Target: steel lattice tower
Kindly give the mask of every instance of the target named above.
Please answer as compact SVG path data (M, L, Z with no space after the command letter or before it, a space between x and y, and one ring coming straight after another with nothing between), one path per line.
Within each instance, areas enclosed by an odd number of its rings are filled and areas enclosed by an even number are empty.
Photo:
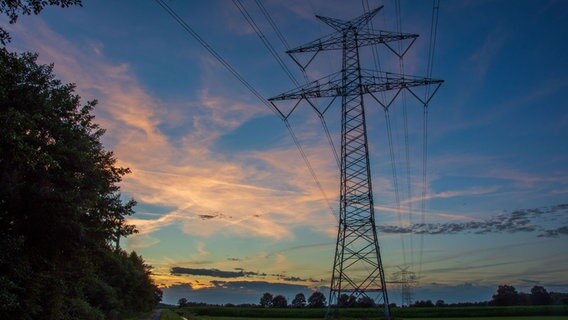
M307 84L269 99L272 103L283 100L298 100L293 109L287 115L280 111L283 118L287 119L302 100L306 100L320 116L326 113L337 96L341 98L342 125L341 132L340 198L339 223L329 300L329 306L326 318L338 317L339 297L344 294L357 299L372 299L376 306L382 309L386 318L390 318L389 301L376 229L370 167L364 103L363 95L368 94L386 109L388 108L401 90L407 89L416 97L420 99L410 88L433 84L437 86L430 97L435 93L442 81L363 69L361 68L359 50L364 46L383 44L400 57L405 54L394 51L388 42L407 40L412 44L419 35L371 30L366 26L382 7L382 6L352 20L347 21L319 16L315 16L333 28L336 32L286 52L302 67L306 68L318 52L326 50L342 50L342 71L321 79ZM396 92L391 101L386 102L376 98L374 93L393 90ZM321 110L311 99L334 97L334 100ZM294 55L300 53L313 53L306 65L301 65Z
M393 281L389 283L401 283L401 306L411 306L413 299L412 285L415 283L415 276L414 272L408 270L410 266L400 267L399 265L399 271L394 273L395 277L399 278L399 281Z

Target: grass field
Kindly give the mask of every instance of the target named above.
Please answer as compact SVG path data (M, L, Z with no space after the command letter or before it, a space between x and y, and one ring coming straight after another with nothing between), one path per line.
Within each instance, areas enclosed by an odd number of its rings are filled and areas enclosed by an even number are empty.
M487 317L479 318L475 317L457 318L419 318L422 320L471 320L475 319L490 320L517 320L515 319L524 320L568 320L568 316L530 316L528 317ZM240 318L230 317L221 317L203 316L199 316L194 319L201 320L227 320L231 319L242 320L251 320L268 319L268 318L238 317ZM298 320L313 320L313 318L292 318ZM412 319L417 319L415 318L397 318L397 320ZM366 318L366 320L373 320L373 318Z
M426 319L460 319L465 318L470 319L482 318L487 320L491 317L499 317L499 319L513 319L521 317L525 319L568 320L568 306L517 306L513 307L464 307L422 308L392 308L391 315L396 319L411 319L415 318ZM206 306L208 307L189 307L175 310L188 317L195 316L199 319L231 319L257 319L261 318L268 319L323 319L327 310L323 308L281 308L221 307ZM340 310L340 315L348 319L377 319L377 309L367 308L346 308Z

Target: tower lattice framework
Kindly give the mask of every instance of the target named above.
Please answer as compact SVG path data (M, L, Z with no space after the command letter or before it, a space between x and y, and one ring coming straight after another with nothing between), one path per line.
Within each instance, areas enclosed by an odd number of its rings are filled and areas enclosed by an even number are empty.
M337 97L341 97L341 115L340 202L339 223L329 298L326 318L333 318L339 315L339 308L347 301L372 301L384 314L385 318L390 318L389 302L385 277L377 234L375 219L364 102L363 96L368 94L386 110L402 90L407 90L426 105L443 81L364 69L360 65L360 48L364 46L383 44L401 58L408 48L401 53L390 47L389 42L408 40L410 46L419 35L371 30L366 26L382 7L382 6L349 21L319 16L315 16L334 29L335 33L321 38L287 52L298 65L303 69L309 65L317 53L327 50L342 50L342 70L324 78L304 85L269 99L272 103L284 100L298 100L291 111L285 115L277 108L284 119L288 118L303 99L321 116L325 114ZM426 102L417 96L411 88L426 85L437 85ZM394 90L395 94L389 102L376 98L375 93ZM307 65L302 65L294 56L300 53L312 53ZM334 99L326 106L320 107L312 100L331 97Z

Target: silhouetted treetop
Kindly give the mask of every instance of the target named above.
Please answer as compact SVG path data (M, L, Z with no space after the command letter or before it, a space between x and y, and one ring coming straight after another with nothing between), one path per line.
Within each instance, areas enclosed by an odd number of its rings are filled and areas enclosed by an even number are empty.
M53 5L63 7L68 7L74 5L82 6L82 0L0 0L0 13L4 14L8 17L11 24L16 22L19 16L22 15L38 14L47 6ZM0 44L5 45L11 40L9 33L0 26Z
M51 65L36 64L37 55L29 53L18 54L8 52L7 48L0 48L0 295L0 314L7 319L92 319L115 318L126 313L151 309L160 299L161 294L150 278L150 269L138 255L114 248L118 237L135 233L134 227L125 223L125 218L133 213L134 200L123 202L118 184L129 169L118 167L113 153L104 149L100 140L104 130L97 125L91 112L97 101L82 103L80 97L74 93L74 84L62 84L53 74Z
M71 6L76 5L82 6L82 0L0 0L0 13L6 14L10 19L10 23L15 23L17 19L20 14L27 15L34 14L38 14L47 6L54 6L67 7Z

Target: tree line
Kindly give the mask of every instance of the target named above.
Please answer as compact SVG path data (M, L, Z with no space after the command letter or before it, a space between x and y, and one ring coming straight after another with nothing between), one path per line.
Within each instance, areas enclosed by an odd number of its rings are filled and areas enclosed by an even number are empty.
M130 169L117 166L114 154L104 149L100 140L105 131L94 122L92 111L98 102L90 101L82 104L73 84L64 84L53 74L53 65L37 64L37 53L11 53L6 46L10 41L8 33L0 27L0 152L0 314L7 319L118 319L137 312L151 309L161 300L161 292L150 278L151 267L135 252L127 252L117 247L118 240L135 232L134 226L125 223L125 218L134 213L135 200L123 201L118 184ZM7 15L11 23L15 23L19 14L39 13L46 5L68 6L80 4L81 0L28 0L18 1L0 0L0 13Z
M533 286L529 293L518 292L513 286L507 285L500 285L490 301L447 303L443 300L439 299L435 303L430 300L418 300L411 304L410 307L422 308L437 307L461 307L484 306L503 306L526 305L543 305L558 304L568 305L568 294L564 293L548 292L543 286ZM311 308L320 308L326 306L326 299L323 293L316 291L311 294L307 300L303 293L296 294L293 300L289 303L287 298L282 295L277 295L267 292L262 295L258 304L246 304L236 305L228 303L223 306L228 307L251 307L274 308L302 308L306 307ZM339 298L337 304L341 307L353 307L362 308L375 306L375 302L370 298L364 296L357 299L353 296L342 294ZM182 298L178 301L179 307L190 306L210 306L206 303L189 302L186 298ZM396 307L396 303L391 303L391 307Z
M535 305L568 304L568 294L562 293L549 292L542 286L538 286L536 285L531 288L530 293L518 292L514 286L508 285L499 285L496 292L489 301L476 302L446 303L442 300L438 300L434 303L430 300L416 300L410 307L445 307L486 306L507 306L530 305Z
M273 307L274 308L285 308L289 306L294 308L301 308L305 307L316 308L324 307L326 304L326 299L323 293L316 291L309 296L307 300L304 294L300 293L296 294L290 305L288 305L287 299L282 295L278 295L274 296L269 292L264 293L260 299L259 306L265 308Z

